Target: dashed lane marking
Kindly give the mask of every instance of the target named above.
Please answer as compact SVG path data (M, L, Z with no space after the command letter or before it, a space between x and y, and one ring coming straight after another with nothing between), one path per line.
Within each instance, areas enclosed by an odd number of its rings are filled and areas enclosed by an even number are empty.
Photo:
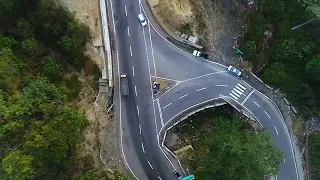
M139 106L138 105L136 106L138 115L139 115Z
M144 144L142 142L141 146L142 146L143 153L145 153Z
M148 160L148 163L151 168L152 170L153 168L150 162Z
M139 123L139 133L142 134L141 125Z
M162 108L164 109L172 104L173 103L170 103L166 105Z
M137 89L135 85L135 94L137 97Z
M269 120L270 118L269 114L265 111L263 112L268 116Z
M125 14L127 18L128 13L127 15L127 10L126 6L124 6L125 10Z
M277 135L279 135L278 132L277 128L276 127L275 125L274 127Z
M159 99L155 100L157 101L158 109L161 123L161 127L164 126L163 118L162 113L160 106Z
M259 107L260 107L260 105L254 101L252 102Z
M130 29L128 25L127 30L128 32L128 36L130 36Z
M184 95L178 98L181 99L185 97L189 95L187 94Z
M218 87L227 87L227 85L215 85Z
M197 92L207 89L207 87L203 87L205 88L201 88L195 91L197 91Z
M134 77L135 75L135 73L134 66L132 66L132 73Z
M129 45L130 51L130 55L133 56L132 51L131 45L130 47Z

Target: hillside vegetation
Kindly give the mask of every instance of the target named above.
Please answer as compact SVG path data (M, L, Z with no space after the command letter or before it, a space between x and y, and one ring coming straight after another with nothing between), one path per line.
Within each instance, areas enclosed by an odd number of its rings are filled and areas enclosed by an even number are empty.
M242 47L246 55L246 59L253 62L255 72L260 74L265 83L281 89L288 97L297 106L304 117L309 117L319 115L320 99L320 31L320 19L295 30L291 30L291 28L306 21L316 17L313 11L308 11L309 7L305 5L303 1L291 0L265 0L259 2L257 10L252 10L249 15L250 25L242 43Z
M65 76L71 67L81 68L86 57L83 53L84 47L89 38L89 32L87 28L76 21L71 13L56 5L51 0L32 0L28 1L16 0L0 0L0 129L0 179L12 179L16 180L31 179L70 179L73 160L77 144L80 140L80 131L88 122L85 116L69 103L78 97L81 87L77 76Z

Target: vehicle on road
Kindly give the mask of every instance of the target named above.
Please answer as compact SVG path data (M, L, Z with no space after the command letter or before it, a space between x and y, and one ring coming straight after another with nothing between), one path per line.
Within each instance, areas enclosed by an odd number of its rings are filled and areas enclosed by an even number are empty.
M120 76L120 82L121 94L125 96L129 95L129 90L128 79L128 75L124 73L123 72Z
M147 25L147 22L143 14L138 14L138 18L141 25L143 26Z
M178 171L179 170L174 170L174 173L179 180L181 180L182 176L181 175Z
M239 77L241 77L241 73L242 75L241 71L240 71L234 67L230 65L227 69L230 73L235 75Z
M201 57L207 59L208 58L208 54L203 52L197 51L199 50L194 50L192 54L197 57Z

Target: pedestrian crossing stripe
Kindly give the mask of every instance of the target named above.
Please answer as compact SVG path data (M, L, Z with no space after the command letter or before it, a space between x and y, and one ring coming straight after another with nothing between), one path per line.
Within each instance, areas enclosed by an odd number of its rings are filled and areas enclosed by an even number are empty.
M237 85L241 87L242 89L246 90L246 88L242 85L238 83Z
M239 99L231 93L230 92L230 96L237 100Z
M238 86L236 86L237 89L243 93L245 91L243 89Z

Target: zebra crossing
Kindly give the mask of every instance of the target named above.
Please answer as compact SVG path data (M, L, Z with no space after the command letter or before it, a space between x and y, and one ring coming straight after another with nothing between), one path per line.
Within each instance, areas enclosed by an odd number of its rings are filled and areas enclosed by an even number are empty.
M241 97L240 96L245 92L246 89L247 88L242 85L238 83L232 90L230 94L230 96L236 100L239 100L237 99Z

